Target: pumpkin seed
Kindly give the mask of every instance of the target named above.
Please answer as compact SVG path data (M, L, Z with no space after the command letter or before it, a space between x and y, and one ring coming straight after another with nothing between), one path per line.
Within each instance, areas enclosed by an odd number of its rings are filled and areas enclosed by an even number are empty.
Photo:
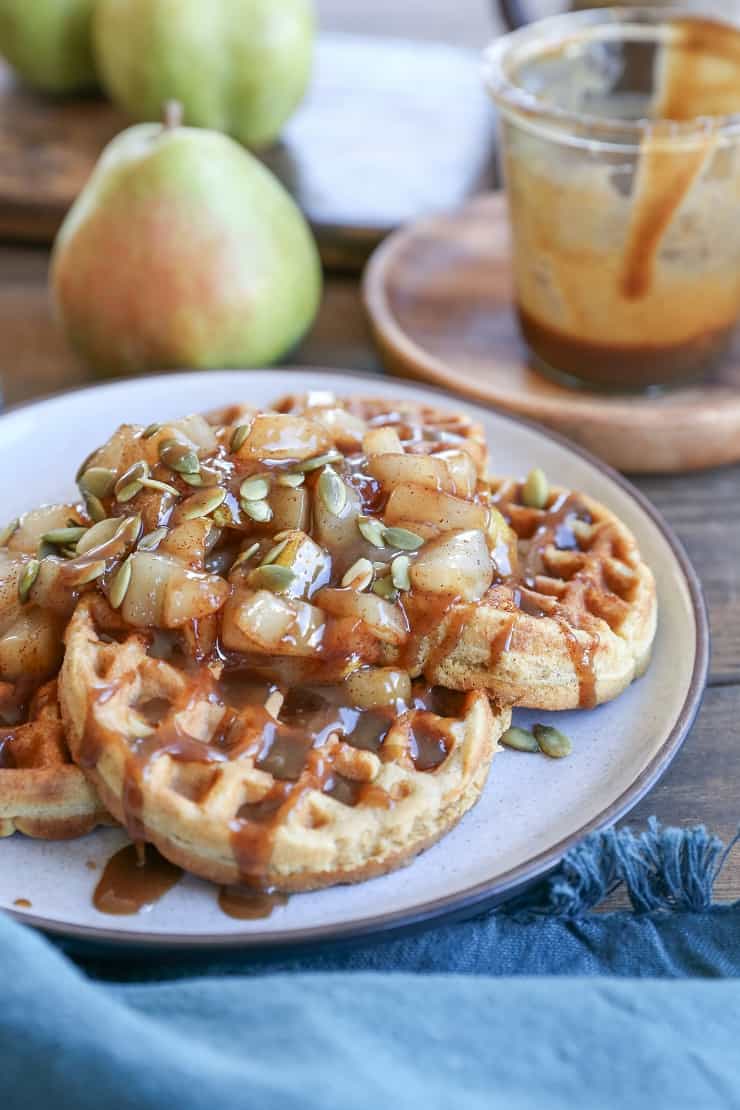
M166 527L160 527L144 535L140 540L138 544L138 550L147 551L155 549L166 537L168 533Z
M367 588L370 584L372 580L374 571L372 563L367 558L359 558L345 573L341 580L342 587L351 587L357 590L361 591Z
M299 488L305 481L305 474L301 473L278 473L275 477L276 483L281 486L293 488Z
M230 451L234 454L238 453L240 449L243 445L248 435L251 426L247 424L241 424L236 427L232 434L230 444Z
M269 493L270 485L266 478L258 476L254 476L243 481L240 487L240 497L247 501L261 501L265 499Z
M119 609L124 600L130 584L132 575L132 557L128 556L120 566L113 576L110 583L108 594L109 603L113 609Z
M41 565L39 559L31 559L26 565L19 580L18 591L18 596L21 604L25 604L29 598L30 592L38 577Z
M288 545L289 541L287 538L284 538L269 550L262 560L259 566L265 566L270 565L275 562Z
M395 602L398 597L398 593L394 586L390 577L383 577L375 581L372 586L372 592L378 596L388 601Z
M78 481L79 486L83 494L92 494L100 498L108 496L111 492L116 482L116 472L106 467L91 467L83 472Z
M156 422L152 422L146 427L142 433L142 439L149 439L161 430L162 425Z
M421 547L425 542L423 538L417 534L407 529L396 527L383 527L383 538L389 546L397 549L409 551L414 551Z
M259 542L255 542L245 550L239 554L232 565L232 570L249 560L259 549Z
M142 526L142 519L141 514L137 514L123 518L114 535L116 538L120 539L127 543L134 543L139 536Z
M74 586L81 586L90 583L104 574L106 570L106 561L101 559L84 565L79 568L73 568L70 573L65 579L68 584Z
M535 753L540 751L537 741L531 732L519 727L513 726L504 732L500 739L500 744L506 747L519 751Z
M337 451L331 451L324 454L308 459L296 464L294 470L305 473L313 471L322 467L342 460L343 456Z
M249 576L248 581L249 585L257 589L263 588L275 593L282 593L290 587L296 576L290 568L275 564L261 566L254 569Z
M186 484L192 487L198 488L204 485L202 474L200 472L195 474L185 474L179 475Z
M41 540L53 545L58 546L75 545L89 529L83 526L76 526L50 530L43 535Z
M124 472L118 479L114 487L114 491L117 495L119 491L128 485L136 481L140 481L150 476L150 468L148 464L145 460L138 460L127 468Z
M372 518L360 516L357 522L358 529L365 540L373 546L379 548L384 548L384 527L382 521Z
M557 728L540 724L535 724L532 729L540 750L549 757L556 759L567 757L572 751L572 744L569 738Z
M19 519L16 518L7 524L4 528L0 529L0 547L6 546L19 526Z
M212 490L205 489L193 495L185 500L180 507L180 514L183 520L191 520L206 516L220 507L226 497L226 490L222 488Z
M99 498L95 494L83 492L83 497L87 514L93 522L98 523L106 519L106 510Z
M52 555L54 556L58 555L59 551L57 547L51 543L42 539L37 546L37 557L40 561Z
M264 523L269 522L272 518L273 512L266 500L242 500L241 505L244 512L254 520L260 523Z
M347 488L342 480L331 467L327 466L322 472L318 480L318 492L321 499L328 512L335 516L340 516L347 502Z
M549 498L549 485L544 471L540 468L534 468L529 473L522 489L522 502L527 508L544 509Z
M179 496L179 491L174 487L169 484L153 478L145 478L140 480L140 485L145 488L168 494L175 496Z
M409 574L410 560L408 555L402 555L396 557L391 564L391 574L393 585L400 590L410 590L411 584Z
M116 496L117 503L126 503L138 495L144 487L140 481L133 481L117 489Z
M191 448L175 439L168 439L159 444L159 455L162 462L171 469L181 474L196 474L200 468L200 462L197 455Z

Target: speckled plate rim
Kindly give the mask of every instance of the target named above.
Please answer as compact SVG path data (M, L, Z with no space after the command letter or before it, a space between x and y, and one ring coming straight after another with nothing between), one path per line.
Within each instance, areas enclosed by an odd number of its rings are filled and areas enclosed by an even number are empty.
M653 504L621 474L583 448L541 424L486 403L464 399L466 406L490 411L512 425L523 426L554 441L614 483L637 504L661 534L670 549L687 587L695 624L694 662L685 698L673 726L653 758L625 791L601 812L550 848L496 877L450 895L401 911L370 916L349 923L248 934L157 934L70 924L8 909L3 912L53 937L80 944L101 954L107 949L135 954L173 950L185 953L207 950L249 950L262 952L306 948L319 943L385 938L429 925L458 920L492 908L522 892L557 866L567 852L590 833L612 825L630 811L661 778L678 753L698 714L706 685L710 658L710 633L706 604L701 583L680 540ZM327 375L364 380L376 388L383 376L319 366L285 366L274 369L276 377L283 371ZM0 434L5 416L21 408L36 407L61 396L142 380L122 378L58 392L5 409L0 415ZM456 395L428 384L409 381L408 386L428 392L434 399L449 404L460 400ZM151 376L153 380L178 376L173 374ZM276 380L276 395L281 390Z

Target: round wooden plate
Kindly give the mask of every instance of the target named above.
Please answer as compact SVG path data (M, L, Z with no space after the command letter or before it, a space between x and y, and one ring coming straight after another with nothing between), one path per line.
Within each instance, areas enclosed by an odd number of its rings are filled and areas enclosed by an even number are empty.
M419 378L541 422L575 440L617 468L629 472L666 472L704 468L740 460L740 348L736 345L715 377L701 384L653 396L603 394L558 386L531 369L513 311L508 223L504 196L499 193L479 197L452 213L425 219L394 234L375 251L364 274L364 296L376 339L386 366L397 375Z

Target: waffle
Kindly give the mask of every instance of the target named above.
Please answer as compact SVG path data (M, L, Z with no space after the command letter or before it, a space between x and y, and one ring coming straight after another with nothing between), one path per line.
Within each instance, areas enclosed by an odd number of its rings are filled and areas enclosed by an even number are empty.
M40 839L68 839L83 835L100 823L112 823L102 806L93 787L71 759L67 748L58 705L56 681L51 681L40 688L31 699L23 720L12 726L0 726L0 836L8 836L17 831ZM6 707L12 699L13 716L18 716L17 698L8 695L9 688L5 685ZM0 683L0 712L2 708L3 687Z
M75 505L59 505L34 510L4 529L4 541L0 546L0 836L8 836L17 831L42 839L64 839L83 835L99 823L110 821L88 780L72 761L66 745L58 704L56 676L62 658L64 625L79 595L73 590L57 590L54 605L20 601L19 592L22 576L38 553L45 553L43 536L59 528L82 526L84 519Z
M656 629L657 605L654 577L640 556L633 535L607 508L583 494L552 488L546 506L540 509L523 505L523 483L510 479L491 479L491 500L518 536L517 573L493 586L475 609L455 605L419 648L426 678L457 689L488 688L506 703L551 710L591 707L615 697L647 669Z
M438 706L429 690L412 690L409 708L399 712L398 704L360 713L346 685L291 689L286 696L275 684L244 672L229 675L219 663L188 670L151 653L152 637L139 632L119 641L99 636L89 602L82 602L69 626L63 675L64 709L71 749L114 815L125 824L133 838L150 840L168 859L209 880L287 891L307 890L382 874L408 861L452 827L479 796L499 737L510 721L509 710L492 710L485 695L467 694L455 706Z

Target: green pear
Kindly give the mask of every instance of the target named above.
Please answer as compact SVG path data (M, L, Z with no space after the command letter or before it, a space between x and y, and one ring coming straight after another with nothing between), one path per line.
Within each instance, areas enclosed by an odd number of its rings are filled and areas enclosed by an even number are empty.
M67 92L96 85L96 75L92 47L92 18L96 0L0 0L0 53L27 83L40 89L52 92Z
M315 18L310 0L99 0L94 23L94 41L101 80L112 100L137 120L158 120L162 103L173 98L183 103L187 123L222 131L256 149L272 142L304 96L310 76Z
M316 245L304 217L282 185L253 155L221 133L171 125L143 124L124 131L104 151L90 179L64 221L55 242L51 266L52 296L71 341L93 367L105 373L126 373L179 366L196 368L256 366L273 362L293 347L313 321L321 295L321 269Z

